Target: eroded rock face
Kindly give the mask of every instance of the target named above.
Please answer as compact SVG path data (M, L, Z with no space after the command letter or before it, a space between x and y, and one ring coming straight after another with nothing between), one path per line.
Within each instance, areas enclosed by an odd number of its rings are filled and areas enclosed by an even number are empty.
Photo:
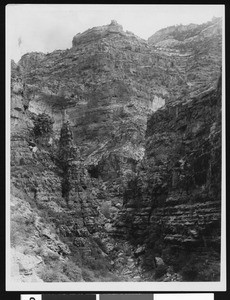
M129 257L125 253L126 249L123 243L118 246L116 241L110 236L109 232L113 232L111 221L116 215L121 205L121 199L109 199L104 183L90 175L80 154L79 148L74 144L70 123L64 120L59 132L54 128L50 128L52 123L49 116L45 114L40 115L31 112L28 107L24 108L24 103L28 103L22 92L18 96L18 91L23 90L22 78L20 73L15 73L12 82L12 93L11 170L11 242L12 281L31 282L43 281L48 282L59 281L95 281L140 280L139 269L135 270L135 264L129 264L128 268L132 268L133 272L128 269L124 263ZM28 256L28 263L25 262ZM106 200L107 206L104 206Z
M156 52L166 56L171 61L171 65L175 66L177 74L181 77L181 81L178 86L172 87L171 92L170 102L182 98L181 99L194 97L207 90L215 88L214 83L218 80L222 58L222 18L214 18L210 21L199 25L195 24L171 26L160 30L153 35L148 40L149 44L153 46ZM179 86L181 90L177 90Z
M107 36L112 33L115 34L125 35L124 34L123 27L120 25L114 20L113 19L109 25L108 25L97 27L90 29L81 34L79 33L73 38L72 45L74 47L76 47L81 44L90 43L106 37Z
M41 116L30 111L25 93L26 88L23 84L23 74L13 65L12 79L11 108L11 223L11 239L12 251L11 255L12 269L12 280L27 282L43 281L47 282L54 281L97 281L104 271L108 277L113 275L109 273L110 263L105 254L97 244L92 234L100 229L100 224L104 222L103 215L98 212L97 208L100 207L93 192L94 188L89 175L80 158L78 149L74 144L71 130L68 122L64 122L59 132L46 127L47 123L51 127L50 117L45 114ZM96 260L103 266L101 274L95 274L91 269L96 267ZM76 242L76 238L83 239L80 244ZM88 260L89 255L93 261Z
M214 280L218 279L220 206L220 89L199 90L200 97L183 96L183 90L188 84L181 70L183 62L193 57L179 54L170 57L169 49L163 50L157 46L150 45L130 32L124 32L122 26L113 21L108 25L90 29L74 37L72 48L64 51L58 50L48 54L32 53L23 56L18 65L12 62L11 101L11 143L12 247L13 275L17 281L109 281L182 280L181 267L169 270L168 265L175 268L180 256L187 255L186 249L191 246L190 257L199 250L200 261L213 257L207 268L214 269ZM214 77L208 76L205 81L213 85ZM194 273L185 268L183 278ZM216 33L207 35L210 41L216 39ZM24 263L27 254L31 262L28 266ZM16 228L20 229L21 240L17 238ZM197 245L203 245L201 250Z
M46 55L35 53L24 55L18 64L22 70L30 111L37 114L45 112L54 118L54 132L59 134L63 120L69 120L75 143L89 166L95 166L99 165L101 170L103 161L109 162L111 156L110 169L114 168L113 162L116 155L118 164L114 166L124 174L122 164L120 167L119 162L133 158L134 164L143 157L144 149L143 145L147 119L148 114L164 105L166 100L169 96L170 87L178 84L181 80L174 67L172 73L167 72L170 65L167 57L163 57L154 51L147 42L130 33L122 31L122 26L113 21L110 25L90 29L83 33L75 36L73 40L73 47L65 51L55 51Z
M169 106L154 113L148 121L146 136L146 154L138 169L137 174L129 183L124 198L124 208L117 223L117 235L129 234L131 240L136 244L144 245L142 261L145 268L154 268L154 256L161 256L167 264L173 265L176 271L180 271L184 276L184 280L219 280L221 200L221 95L220 80L215 91L179 105ZM203 264L207 265L206 270L202 269Z

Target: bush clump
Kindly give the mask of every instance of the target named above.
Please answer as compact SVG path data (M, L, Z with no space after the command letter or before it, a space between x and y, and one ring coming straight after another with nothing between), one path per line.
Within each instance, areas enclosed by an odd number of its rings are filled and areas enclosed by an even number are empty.
M33 130L36 137L40 136L44 134L48 134L53 132L53 124L54 122L50 116L44 113L42 113L37 116L34 121L34 126Z

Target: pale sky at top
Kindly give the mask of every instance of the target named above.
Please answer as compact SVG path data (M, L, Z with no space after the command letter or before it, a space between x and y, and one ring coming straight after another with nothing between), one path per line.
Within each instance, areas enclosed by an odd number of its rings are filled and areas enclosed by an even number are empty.
M66 49L72 47L72 39L74 35L93 27L109 24L111 20L115 20L122 25L124 30L127 30L144 39L147 39L158 30L165 27L178 24L185 24L193 23L200 24L211 20L213 16L219 17L224 15L224 5L111 5L54 5L22 4L16 5L8 5L6 9L7 19L7 54L8 58L13 59L17 62L23 54L34 51L47 53L59 49Z

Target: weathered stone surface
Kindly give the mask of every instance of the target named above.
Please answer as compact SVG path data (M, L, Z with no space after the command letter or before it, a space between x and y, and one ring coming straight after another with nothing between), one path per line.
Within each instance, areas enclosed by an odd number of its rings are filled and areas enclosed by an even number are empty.
M54 51L48 54L34 52L23 56L18 65L12 62L11 97L11 198L12 245L24 260L24 255L33 259L38 255L42 260L31 274L24 274L17 261L13 266L15 280L37 281L40 277L45 281L145 281L149 280L180 281L191 275L191 261L186 262L182 276L177 273L183 268L169 272L170 267L180 261L179 256L186 254L189 260L194 252L202 262L213 256L206 268L214 270L212 280L218 279L220 212L220 152L221 147L220 132L220 81L216 92L213 86L222 56L216 57L220 48L220 27L215 19L212 27L202 26L208 30L195 38L187 37L184 43L187 51L178 50L176 42L152 45L129 32L124 32L122 26L113 21L109 25L93 28L74 37L71 49ZM208 75L204 80L207 64L199 64L203 58L201 48L206 49L211 43ZM198 48L196 71L187 70L194 59L194 48ZM165 266L158 270L153 257L161 257ZM188 34L192 28L186 27L183 32ZM207 276L201 272L199 280ZM195 71L196 77L190 79ZM16 227L20 234L16 235Z
M171 96L168 100L175 102L175 94L180 98L186 98L195 97L200 94L213 88L213 83L216 82L219 76L222 58L222 18L214 18L210 21L200 25L194 24L173 26L161 29L148 39L149 44L154 46L156 52L165 55L171 61L171 65L176 66L177 73L180 74L181 80L181 84L171 88ZM177 90L179 86L181 90Z
M203 260L204 253L215 253L217 270L219 268L220 250L219 238L220 233L221 207L221 97L219 82L216 90L206 95L192 100L188 103L182 103L176 106L169 106L154 113L148 121L146 136L146 153L144 159L140 165L136 176L129 182L127 191L125 192L123 214L120 212L120 220L116 223L118 236L129 233L134 243L146 244L145 259L144 263L149 266L148 257L153 257L159 255L168 263L176 266L179 258L178 253L186 253L185 263L190 260L193 254L200 258L200 267ZM214 277L218 280L219 273L216 269ZM202 276L197 275L196 279L202 280ZM202 246L203 250L198 250ZM183 266L179 266L183 271Z

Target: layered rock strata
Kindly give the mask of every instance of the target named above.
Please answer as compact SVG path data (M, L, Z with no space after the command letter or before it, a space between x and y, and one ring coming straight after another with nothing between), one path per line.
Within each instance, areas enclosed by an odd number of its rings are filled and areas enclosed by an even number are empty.
M219 80L218 86L215 91L187 102L161 109L154 113L148 121L146 135L146 153L144 159L139 165L137 174L129 183L124 198L124 207L117 222L117 236L128 236L135 245L141 245L140 260L143 266L148 269L155 268L154 257L162 257L165 262L184 274L184 280L219 280L220 246L221 196L221 80Z
M19 67L22 72L28 100L28 107L31 112L38 113L46 112L54 118L54 131L59 133L63 120L69 120L73 133L74 143L78 145L86 163L90 166L99 166L102 177L106 175L108 166L114 173L115 179L117 171L124 174L122 166L123 162L132 169L134 163L143 157L144 149L143 144L148 114L164 105L166 100L169 96L169 88L180 83L180 76L176 73L176 69L172 66L172 73L168 72L170 62L159 54L155 53L148 43L129 32L123 31L122 26L113 21L110 25L92 28L81 34L77 34L73 39L72 48L64 51L55 51L46 55L41 53L32 53L24 55L19 63ZM113 160L117 161L115 168Z
M199 25L195 24L173 26L161 29L148 39L149 44L153 46L156 52L166 57L171 61L171 65L175 67L177 74L181 77L180 90L176 87L172 87L169 101L174 102L177 98L188 99L192 97L195 97L201 93L214 88L213 84L217 81L220 71L222 56L222 18L214 18L210 21Z
M186 280L191 269L178 274L182 267L170 271L166 265L177 266L180 256L187 255L186 249L191 248L189 255L201 251L198 256L202 262L212 257L206 268L214 270L212 281L218 279L220 206L220 90L209 89L209 83L205 92L199 88L200 96L192 99L192 93L185 97L188 85L187 79L182 76L182 61L188 63L187 57L180 54L170 56L168 48L164 51L157 46L151 45L129 32L124 32L122 26L113 21L109 25L93 28L73 38L72 48L64 51L58 50L48 54L30 53L23 56L17 66L12 61L11 92L11 211L12 276L18 281L115 281L172 280ZM218 37L216 45L216 34L204 36L204 41L213 41L218 53L220 33L217 29ZM218 57L213 75L221 61ZM167 278L161 279L165 272L171 272ZM208 76L206 82L212 83L213 77ZM192 277L198 278L195 270ZM154 266L159 268L153 272ZM191 44L184 43L189 48Z
M111 218L115 218L117 213L121 206L121 200L114 198L112 203L103 182L90 175L85 165L79 149L74 143L72 130L69 122L64 119L59 132L53 120L47 113L31 112L25 94L26 88L23 82L23 74L14 63L12 67L11 96L11 247L12 279L20 282L39 281L51 282L56 281L106 281L131 280L136 281L140 280L139 271L130 255L132 251L128 243L120 243L111 238L109 232L113 230L110 223Z

